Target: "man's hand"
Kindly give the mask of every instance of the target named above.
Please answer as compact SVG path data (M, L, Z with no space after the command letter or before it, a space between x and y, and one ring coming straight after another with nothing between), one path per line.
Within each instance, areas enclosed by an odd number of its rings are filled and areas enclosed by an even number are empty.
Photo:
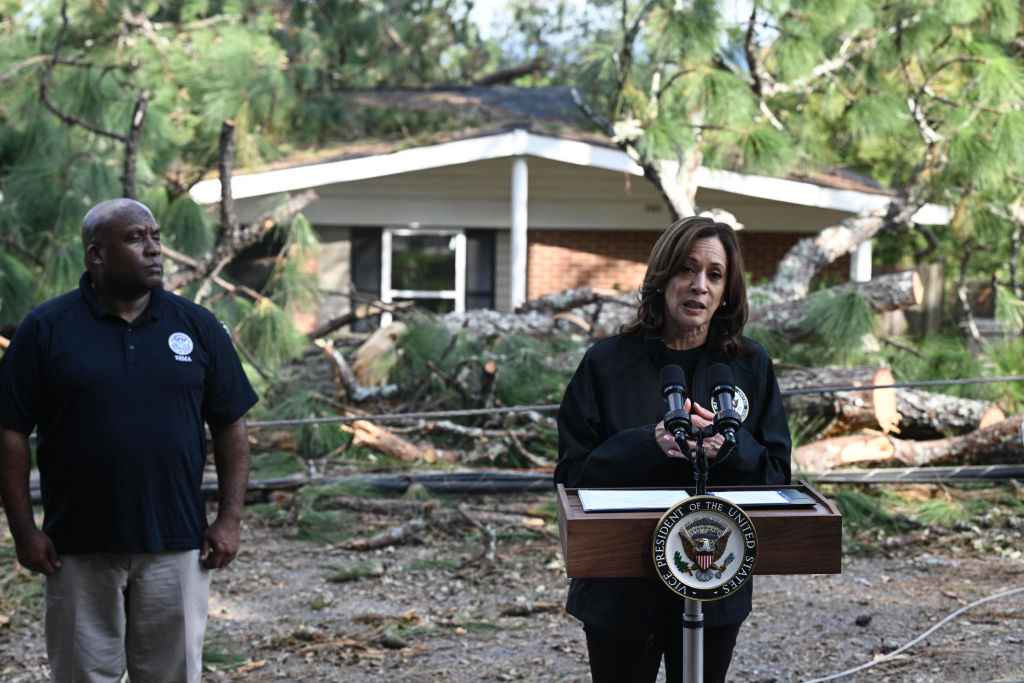
M240 522L218 517L205 531L202 538L202 546L199 558L204 567L215 569L226 567L236 557L240 543Z
M33 527L15 538L16 555L19 563L27 569L49 576L59 569L61 565L55 546L49 536L37 528Z

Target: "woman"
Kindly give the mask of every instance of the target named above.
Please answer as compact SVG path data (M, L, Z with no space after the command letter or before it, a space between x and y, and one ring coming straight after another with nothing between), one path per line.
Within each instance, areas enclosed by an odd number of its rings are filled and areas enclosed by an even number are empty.
M708 367L723 362L732 370L742 424L736 435L736 448L718 463L717 457L724 438L718 434L703 440L710 465L709 486L790 483L790 435L772 362L762 347L742 335L748 312L743 264L736 235L731 227L700 216L678 220L661 236L651 251L635 318L616 335L589 348L567 387L558 415L559 455L554 480L568 487L694 486L693 467L664 428L665 402L660 393L660 368L673 362L684 370L690 398L684 404L696 429L712 423ZM594 682L654 681L664 654L668 682L681 680L683 600L654 578L572 579L565 609L583 622ZM704 602L704 682L724 681L740 626L751 609L752 581L747 581L739 592L723 600Z

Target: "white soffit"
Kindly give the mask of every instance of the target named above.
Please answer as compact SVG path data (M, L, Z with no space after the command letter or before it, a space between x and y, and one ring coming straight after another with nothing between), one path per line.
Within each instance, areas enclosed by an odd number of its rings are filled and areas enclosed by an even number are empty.
M332 162L232 176L232 194L236 200L431 169L492 159L531 156L559 162L642 176L643 169L620 150L590 143L533 134L522 129L509 132L408 149L387 154L355 158ZM823 187L812 183L701 168L698 172L698 185L704 188L799 205L819 207L859 214L879 208L889 202L886 195ZM220 179L198 181L190 190L190 194L199 204L212 204L220 200ZM943 224L949 221L949 209L927 204L914 217L915 221L926 224Z

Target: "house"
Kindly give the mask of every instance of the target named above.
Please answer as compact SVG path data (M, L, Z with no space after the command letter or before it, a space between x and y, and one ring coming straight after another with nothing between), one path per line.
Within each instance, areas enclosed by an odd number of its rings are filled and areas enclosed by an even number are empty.
M241 221L252 220L273 196L313 188L319 199L303 211L323 240L317 275L323 294L321 320L347 311L352 288L390 302L410 299L436 312L486 307L508 312L528 299L573 287L636 289L642 278L651 246L670 221L669 209L637 165L583 119L568 88L469 87L460 89L355 93L353 106L403 110L456 112L449 130L411 142L355 144L323 152L313 159L234 176L231 189ZM846 217L885 204L889 191L862 178L832 174L803 179L764 177L700 168L697 204L726 209L738 218L747 268L755 280L770 276L782 255L798 240ZM848 269L859 278L870 277L870 245L832 267L845 276ZM210 205L220 200L218 179L198 182L190 192L198 202ZM926 223L945 222L939 215L921 219Z

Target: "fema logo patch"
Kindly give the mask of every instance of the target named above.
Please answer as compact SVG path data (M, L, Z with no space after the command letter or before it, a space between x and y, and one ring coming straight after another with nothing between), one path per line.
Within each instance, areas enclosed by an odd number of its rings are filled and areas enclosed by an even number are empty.
M748 399L742 389L737 386L733 386L734 394L732 408L738 413L741 422L746 420L749 414L750 406ZM716 413L719 411L718 403L714 396L711 397L711 407L713 412Z
M171 334L168 340L168 344L173 353L176 360L187 362L191 362L189 355L194 350L194 343L190 336L182 332L176 332Z
M667 511L658 522L652 540L653 561L657 573L664 584L679 596L700 601L712 601L727 597L745 584L752 574L757 556L757 537L752 522L742 509L721 497L702 495L685 499Z

